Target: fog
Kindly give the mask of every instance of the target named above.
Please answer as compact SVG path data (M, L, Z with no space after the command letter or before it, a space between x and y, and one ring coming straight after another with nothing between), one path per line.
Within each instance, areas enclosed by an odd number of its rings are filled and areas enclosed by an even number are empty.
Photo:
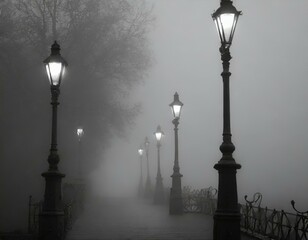
M244 14L240 17L231 49L232 60L230 65L231 77L231 121L233 140L236 147L234 157L242 167L237 173L239 202L244 202L244 194L251 198L256 191L263 194L263 205L280 209L290 210L290 200L294 199L300 208L307 209L308 194L304 191L308 178L307 171L308 167L307 130L306 124L308 119L307 98L307 60L302 40L307 38L307 1L244 1L238 0L233 3ZM110 189L114 194L129 193L136 187L139 177L139 162L137 150L147 135L150 139L150 153L151 179L153 184L156 176L156 143L153 134L158 124L162 126L165 136L162 141L161 157L164 186L170 186L174 154L174 137L171 111L168 104L172 102L174 91L179 92L180 100L184 103L179 126L179 155L182 177L182 185L202 188L212 186L217 187L218 175L213 166L222 157L219 149L222 139L222 81L220 75L222 68L220 59L218 35L210 15L217 6L217 1L178 1L155 1L154 11L156 18L155 26L151 34L151 45L156 62L144 84L133 92L131 100L142 102L142 112L131 129L126 139L115 139L103 165L92 174L97 189Z
M148 36L150 50L153 62L144 80L132 89L126 101L129 106L140 104L140 112L132 124L127 127L124 134L110 135L110 142L101 148L97 147L95 152L90 152L96 132L84 125L83 148L83 166L88 169L86 176L89 182L92 195L104 197L135 197L137 193L140 174L138 149L147 136L150 141L149 150L150 174L151 182L154 187L157 169L157 150L154 135L157 125L161 125L165 135L162 140L161 152L161 168L164 187L169 188L171 184L171 177L174 158L174 134L170 106L175 92L179 93L180 100L184 103L179 124L179 161L182 178L182 186L190 186L195 189L218 186L218 173L213 167L221 157L219 147L222 141L222 80L220 74L222 70L219 49L220 43L211 15L219 5L219 0L146 0L149 6L153 5L153 15L155 19ZM263 195L262 206L291 211L290 201L294 199L299 210L307 211L308 194L305 190L308 179L308 127L307 88L308 60L304 43L308 36L308 2L304 0L291 1L287 0L233 0L234 5L244 13L239 19L232 45L230 50L232 58L230 65L231 129L235 146L234 159L243 167L237 171L238 196L240 203L244 203L244 196L252 197L254 193L259 192ZM44 180L40 175L47 167L47 156L49 148L49 126L48 117L43 116L42 122L46 120L44 127L36 130L42 132L42 136L37 136L35 148L40 149L32 163L19 162L18 157L23 158L22 140L14 146L8 146L5 139L1 137L1 148L14 150L14 160L1 163L1 197L6 195L0 204L2 209L13 209L3 215L7 221L5 229L25 228L26 219L14 222L14 217L20 212L27 214L27 196L33 194L37 200L43 197ZM59 150L61 154L60 170L67 174L64 182L70 181L76 173L77 169L76 165L65 166L65 158L69 156L69 151L77 151L77 139L68 148L64 149L65 142L59 139ZM64 103L66 92L74 95L69 86L75 84L72 80L61 88L59 112L59 129L63 112L70 107ZM98 158L96 168L87 166L87 158ZM62 128L69 128L73 131L70 139L74 139L76 122L70 126L66 123ZM44 85L46 94L44 109L48 109L49 99L48 86ZM146 179L146 161L143 157L143 179ZM22 184L31 175L31 182L28 187ZM14 195L23 202L12 204ZM15 94L13 89L9 89L9 94ZM31 121L27 116L23 121ZM4 104L8 108L10 102ZM100 142L94 142L99 147Z

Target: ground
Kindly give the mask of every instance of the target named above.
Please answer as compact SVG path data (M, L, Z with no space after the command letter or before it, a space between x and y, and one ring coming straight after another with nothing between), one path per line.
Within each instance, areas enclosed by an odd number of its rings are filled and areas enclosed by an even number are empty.
M123 240L167 240L171 239L184 240L208 240L212 239L213 220L212 216L201 214L185 214L178 216L171 216L168 212L168 206L161 206L153 205L151 201L122 198L123 199L101 198L97 198L88 203L83 214L75 223L71 231L68 233L67 240ZM249 239L243 236L242 240Z

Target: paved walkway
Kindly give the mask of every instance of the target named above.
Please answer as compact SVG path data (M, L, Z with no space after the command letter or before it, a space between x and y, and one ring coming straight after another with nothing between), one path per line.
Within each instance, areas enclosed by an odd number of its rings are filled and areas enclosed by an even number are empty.
M207 240L212 239L213 220L211 216L200 214L186 214L179 216L169 216L167 206L158 206L138 200L128 199L103 199L105 200L93 201L87 205L84 213L75 223L72 229L67 236L67 240L142 240L170 240L174 239L181 240Z

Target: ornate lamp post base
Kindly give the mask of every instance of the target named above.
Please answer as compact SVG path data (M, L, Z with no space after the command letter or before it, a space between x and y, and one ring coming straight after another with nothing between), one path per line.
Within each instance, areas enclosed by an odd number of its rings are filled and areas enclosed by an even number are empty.
M63 240L64 238L65 233L64 224L64 213L63 211L61 212L43 212L39 215L40 219L39 236L39 240Z
M39 216L39 240L47 240L52 239L59 240L63 240L65 235L64 214L62 199L61 187L61 183L62 179L65 175L56 171L48 171L42 174L45 179L46 184L45 187L45 193L43 207L42 211Z
M218 199L217 208L214 215L214 238L212 239L222 240L226 239L231 240L237 240L241 239L240 227L240 223L241 217L239 208L238 204L237 193L236 170L241 168L241 165L236 163L234 160L221 160L213 167L218 170L219 178Z
M178 215L183 214L183 202L182 195L181 180L182 174L178 173L174 173L171 177L172 177L172 186L173 186L170 190L170 195L169 210L169 214L174 215Z

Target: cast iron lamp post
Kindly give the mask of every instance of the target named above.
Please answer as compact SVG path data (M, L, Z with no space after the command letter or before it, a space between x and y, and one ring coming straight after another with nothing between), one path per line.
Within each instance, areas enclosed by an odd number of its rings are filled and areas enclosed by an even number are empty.
M82 138L84 134L84 132L83 128L79 127L77 130L78 144L78 176L81 180L83 176L82 175L81 165L82 157Z
M83 158L82 143L82 139L84 135L84 131L83 128L79 127L76 132L77 133L78 141L78 175L76 185L76 193L75 197L76 205L77 206L76 210L82 212L84 209L85 199L85 195L86 187L85 182L83 176L82 166Z
M241 169L241 165L237 164L232 155L235 149L235 147L231 140L230 113L230 99L229 80L231 73L229 72L229 68L231 57L229 49L231 45L238 18L241 12L237 11L230 0L221 0L220 7L212 15L212 16L217 28L221 42L220 50L223 67L223 71L221 74L223 81L223 141L220 147L220 151L222 152L222 157L214 167L218 171L219 177L217 208L214 215L214 227L213 232L214 236L214 240L241 240L240 229L240 213L238 205L236 174L237 169Z
M180 174L180 170L178 158L178 127L180 116L181 111L183 104L184 103L180 102L178 93L176 92L174 95L174 100L169 106L171 107L174 118L172 122L174 124L175 142L175 156L173 170L173 174L171 175L172 179L172 186L170 190L169 215L170 214L182 214L183 212L182 190L181 185L181 180L182 174Z
M150 178L149 167L149 141L147 137L145 139L145 144L144 142L145 147L147 168L147 177L145 185L145 191L144 193L146 198L151 198L152 196L152 187Z
M143 181L142 166L142 158L144 150L143 150L141 146L140 147L138 150L138 152L140 159L140 178L139 182L138 193L139 197L142 197L143 195Z
M51 54L44 62L51 88L52 121L51 147L48 159L49 166L48 171L43 173L42 175L45 179L46 184L45 189L44 200L39 221L39 239L64 239L64 215L61 190L61 180L65 175L58 171L59 156L57 152L57 106L59 105L58 98L60 91L60 86L67 63L60 54L60 47L55 41L51 48Z
M162 179L160 165L160 153L161 141L162 137L164 134L162 131L160 126L158 125L156 132L154 133L157 141L157 157L158 155L157 162L157 173L155 190L154 195L154 203L157 204L163 204L164 202L164 192Z

